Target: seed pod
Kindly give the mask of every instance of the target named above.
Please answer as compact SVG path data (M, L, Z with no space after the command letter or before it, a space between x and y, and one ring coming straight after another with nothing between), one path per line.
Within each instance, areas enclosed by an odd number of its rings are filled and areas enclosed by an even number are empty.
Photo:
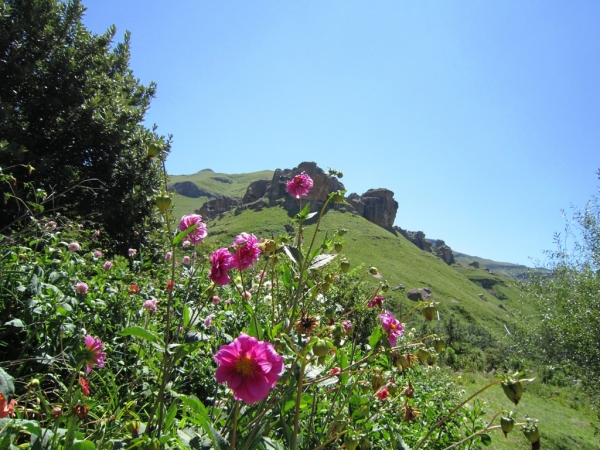
M380 371L376 371L372 373L371 382L371 386L373 390L373 392L375 392L379 391L379 389L385 385L385 379L383 375Z
M329 346L326 341L322 340L323 339L318 339L315 344L314 344L312 349L314 354L317 356L324 356L328 353L329 349Z
M417 356L419 360L419 361L423 363L427 361L431 355L430 352L426 349L421 347L417 352Z
M336 253L340 253L342 251L343 247L343 245L341 243L337 242L334 244L334 248L336 252Z
M445 347L445 341L440 338L437 338L433 340L433 346L437 353L440 353Z
M140 433L141 427L141 425L139 421L131 421L126 424L126 430L131 433L133 437L137 437Z
M168 195L164 194L156 198L155 202L160 212L164 213L167 212L171 204L171 199Z
M376 267L370 267L369 269L369 273L372 275L377 275L379 273Z
M353 434L346 433L344 436L344 444L346 449L350 450L354 450L358 447L359 441L358 437L357 437Z
M540 435L537 422L538 421L528 420L528 424L523 427L523 432L525 436L529 441L530 443L534 444L538 443L540 439ZM533 449L533 444L532 447Z
M430 303L426 303L424 307L422 309L422 313L426 320L431 321L433 320L437 311L437 309L434 301Z
M513 381L509 380L501 383L502 388L506 396L517 406L521 398L523 393L523 386L521 381Z
M381 291L384 293L388 292L390 288L388 284L386 283L388 282L381 284Z
M344 273L346 273L348 272L350 268L350 264L348 260L346 259L345 259L340 262L341 271Z
M507 437L507 434L513 430L515 424L515 420L512 416L512 412L507 416L502 416L500 422L502 431L504 432L505 437Z

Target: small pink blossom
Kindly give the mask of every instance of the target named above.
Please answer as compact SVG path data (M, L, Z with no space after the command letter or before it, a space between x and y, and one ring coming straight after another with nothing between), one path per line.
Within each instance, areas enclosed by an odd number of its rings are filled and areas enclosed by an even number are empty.
M128 251L128 253L129 257L133 257L137 254L137 250L133 248L130 248Z
M390 311L386 311L384 314L380 314L379 317L382 322L382 326L387 333L389 342L393 348L396 344L397 338L402 335L404 330L402 325L393 315Z
M213 296L212 299L212 303L216 305L220 303L221 301L221 300L219 296Z
M376 395L377 395L378 400L382 401L388 398L390 396L387 385L378 391Z
M182 259L183 264L188 265L190 265L191 262L191 258L187 255L185 255Z
M182 243L183 248L185 249L189 248L192 244L191 241L187 240L184 240Z
M207 229L205 224L201 222L202 216L195 214L188 215L184 215L181 220L179 226L180 231L184 231L194 224L199 226L186 236L193 244L198 244L202 242L207 235Z
M228 272L233 266L233 257L227 248L221 248L214 251L210 256L211 268L209 272L209 276L212 281L220 285L226 285L230 283L231 279L228 274Z
M113 264L111 261L106 261L103 265L103 269L107 271L110 270Z
M86 374L89 374L92 369L94 365L98 367L104 367L106 355L103 351L105 348L102 344L100 339L94 338L90 335L86 335L84 338L84 341L86 349L85 352Z
M57 225L55 221L49 221L45 224L45 228L51 231L53 231L56 229Z
M69 251L74 252L79 251L81 248L80 244L76 242L72 242L68 244L68 247Z
M233 300L229 299L225 301L225 304L227 307L231 305L232 301Z
M247 291L244 291L241 295L243 299L249 301L252 297L252 296L251 292Z
M80 376L79 379L79 384L82 389L82 394L85 398L86 397L90 394L90 387L88 382L84 377Z
M307 195L314 184L312 178L303 171L301 174L294 176L295 177L286 184L287 190L290 194L298 199Z
M210 327L212 323L212 315L210 315L205 318L204 324L206 327Z
M97 230L91 235L92 239L97 239L100 235L100 231L98 230Z
M87 294L88 290L88 285L84 282L79 282L75 285L75 289L76 293L83 295Z
M240 270L244 270L254 263L258 259L261 252L258 246L260 241L252 234L249 234L244 232L237 236L231 246L235 249L235 253L233 256L233 265Z
M340 367L333 367L329 372L330 375L336 375L342 372Z
M346 319L342 321L342 326L347 333L352 327L352 322L349 320Z
M166 261L170 261L172 258L172 252L168 251L165 255L165 259Z
M230 344L222 345L214 358L218 365L215 375L218 383L225 383L233 391L235 400L251 404L261 401L267 397L271 389L275 387L284 368L283 358L277 354L272 344L257 339L246 334L242 334Z
M380 295L377 295L369 302L368 307L371 308L377 306L381 309L382 309L382 305L383 303L384 297Z
M266 274L265 270L261 270L257 276L257 278L260 282L261 281L266 277L267 273Z
M0 418L5 418L9 416L14 416L14 410L17 405L17 403L15 399L11 399L8 403L3 395L0 391Z
M157 310L157 304L158 300L155 298L151 298L151 299L144 301L142 306L146 311L151 312L156 312Z
M98 258L102 257L102 255L103 255L101 251L98 250L94 252L94 256Z

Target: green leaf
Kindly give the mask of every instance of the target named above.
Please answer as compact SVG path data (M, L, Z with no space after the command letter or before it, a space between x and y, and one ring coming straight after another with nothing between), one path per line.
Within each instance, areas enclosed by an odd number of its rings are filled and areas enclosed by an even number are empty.
M70 449L71 450L95 450L96 448L95 444L93 442L89 441L82 441L75 443L69 447Z
M307 219L309 214L310 209L310 205L308 202L303 209L296 215L296 219L300 220L302 221Z
M322 254L324 255L319 255L314 258L311 262L310 267L309 265L308 270L314 270L323 267L333 261L337 255L338 254Z
M315 216L316 214L317 216L317 212L313 212L311 213L306 216L306 220L308 220Z
M481 437L481 441L485 446L489 446L492 444L492 440L490 436L487 434L482 434Z
M173 402L170 407L164 422L164 429L170 429L171 425L172 425L174 420L177 413L177 403Z
M383 334L382 330L380 327L376 327L371 334L369 338L369 346L373 349L375 349L379 341Z
M294 265L298 265L297 258L299 256L299 252L297 248L296 247L284 246L283 248L285 253L290 259Z
M146 340L157 343L160 342L160 338L151 332L142 328L137 326L132 326L134 327L129 327L119 333L122 336L134 336L144 340Z
M184 328L187 328L190 322L190 309L188 305L184 305L183 312L183 324Z
M338 354L339 364L342 371L344 371L348 366L348 359L345 351L341 349L339 351L338 349ZM345 385L347 384L349 379L349 375L347 373L343 373L340 378L342 384Z
M4 397L7 402L13 398L15 390L14 385L13 377L8 374L0 367L0 391Z
M187 228L186 230L182 231L176 235L172 242L174 246L178 245L185 237L197 228L198 228L198 224L194 224Z
M20 319L14 319L5 323L4 326L11 326L17 328L25 328L24 324L23 323Z

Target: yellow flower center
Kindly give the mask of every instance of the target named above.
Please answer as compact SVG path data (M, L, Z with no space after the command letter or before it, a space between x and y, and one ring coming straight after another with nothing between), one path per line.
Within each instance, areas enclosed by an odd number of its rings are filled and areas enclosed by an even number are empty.
M236 370L244 376L251 374L254 370L254 361L248 354L239 358L236 362Z

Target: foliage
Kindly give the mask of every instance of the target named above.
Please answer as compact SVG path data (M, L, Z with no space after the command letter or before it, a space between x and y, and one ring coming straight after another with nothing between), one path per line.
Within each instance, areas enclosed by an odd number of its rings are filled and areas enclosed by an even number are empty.
M159 185L161 170L147 155L147 148L152 144L159 145L167 152L170 144L143 126L144 115L156 90L155 85L143 86L129 68L129 33L125 34L124 41L115 45L111 44L116 32L114 25L101 35L92 34L84 26L81 19L84 9L79 0L65 2L57 0L5 0L0 3L0 53L3 62L0 66L0 139L0 166L4 174L0 189L5 204L0 219L0 231L23 226L25 218L37 215L44 210L73 219L100 222L103 227L101 238L105 247L112 246L111 250L123 252L132 246L138 248L145 240L145 232L155 227L157 217L153 213L154 191ZM30 190L44 191L45 195L32 208Z
M600 402L600 348L598 344L600 340L600 262L600 199L595 195L588 203L585 209L575 211L571 222L567 224L564 236L557 235L558 250L548 253L552 276L539 276L531 279L527 287L527 301L535 303L538 313L534 320L528 320L528 327L520 334L520 339L530 356L560 372L566 372L580 379L583 385L587 386L597 402Z
M378 317L384 312L381 296L390 292L376 268L357 267L352 270L340 263L336 245L346 230L331 230L323 236L319 231L325 206L309 234L303 223L314 215L306 206L295 219L295 233L259 243L246 234L215 253L205 243L191 244L188 239L198 228L198 217L181 220L179 232L159 259L131 249L129 257L119 256L107 261L99 240L75 224L29 220L18 241L4 240L0 249L2 343L0 357L10 382L15 378L16 417L1 418L0 439L8 445L30 444L42 448L175 448L276 449L391 448L454 448L477 441L489 445L495 417L485 422L482 407L461 402L448 374L436 365L436 333L421 334L405 328L408 319L437 304L417 303L398 321ZM256 401L242 392L235 376L249 389L258 388L258 364L264 365L263 352L270 352L273 364L284 363L275 381ZM229 270L230 283L216 276L213 255L234 251L231 255L251 255L255 264ZM253 357L230 350L240 338L257 346ZM517 376L500 378L488 384L481 392L495 385L522 386ZM175 223L165 209L164 235L174 236ZM217 361L229 368L216 377Z

